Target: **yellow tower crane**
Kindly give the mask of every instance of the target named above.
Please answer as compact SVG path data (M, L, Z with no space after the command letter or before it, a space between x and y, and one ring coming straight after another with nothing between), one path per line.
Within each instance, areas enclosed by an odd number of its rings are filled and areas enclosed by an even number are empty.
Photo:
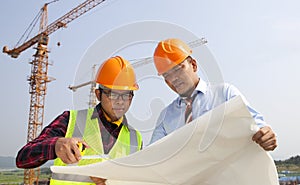
M106 0L87 0L82 3L49 25L47 25L47 5L50 3L46 3L42 8L39 15L40 17L40 24L39 31L37 35L21 44L20 45L18 41L16 48L10 49L6 46L3 47L3 52L9 55L14 58L16 58L25 50L31 47L36 44L34 48L36 51L31 62L31 73L28 79L30 87L29 93L31 97L30 102L29 116L28 127L27 142L32 141L40 132L42 128L44 115L44 106L46 92L47 88L46 87L47 83L52 80L48 77L48 54L49 52L47 47L49 39L49 35L61 28L65 27L69 23L98 5ZM37 169L24 169L24 184L27 185L38 184L39 179L40 169L36 168ZM58 1L55 0L51 2Z

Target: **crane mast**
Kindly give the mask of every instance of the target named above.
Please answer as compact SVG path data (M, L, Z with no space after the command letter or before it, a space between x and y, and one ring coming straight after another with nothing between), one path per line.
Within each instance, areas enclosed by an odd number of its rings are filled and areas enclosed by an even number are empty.
M30 62L31 66L31 73L28 79L30 87L29 89L30 97L30 104L27 139L27 142L29 142L36 138L42 129L44 116L45 99L47 87L46 84L52 80L48 76L48 46L49 35L59 29L66 26L69 23L90 10L106 0L87 0L66 14L55 21L48 26L47 9L47 5L50 3L47 3L43 6L40 20L40 24L39 33L35 36L22 44L10 50L9 50L7 46L3 46L3 53L6 53L12 57L17 58L22 52L37 43L37 46L33 49L36 49L36 53L33 56L33 60ZM36 168L34 169L24 169L24 184L29 185L38 184L39 182L40 168Z
M40 36L36 48L36 52L33 56L33 60L30 62L31 66L31 74L28 79L30 86L29 92L30 94L30 102L29 117L27 133L27 142L32 141L40 132L42 128L44 115L44 104L46 92L46 85L49 80L47 75L48 71L48 52L47 48L48 40L48 36L44 34L40 33ZM39 182L40 168L34 169L24 169L24 184L34 184L34 182ZM47 4L45 4L42 9L42 14L40 22L40 26L39 30L40 32L44 29L47 24Z

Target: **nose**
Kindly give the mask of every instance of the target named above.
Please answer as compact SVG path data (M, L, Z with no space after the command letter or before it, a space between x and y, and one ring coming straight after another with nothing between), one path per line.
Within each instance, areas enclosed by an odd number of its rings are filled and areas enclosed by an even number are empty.
M126 102L124 101L126 100L124 100L122 95L118 95L117 99L114 101L119 104Z
M170 74L164 79L170 83L174 83L178 78L178 76L174 73L172 73Z

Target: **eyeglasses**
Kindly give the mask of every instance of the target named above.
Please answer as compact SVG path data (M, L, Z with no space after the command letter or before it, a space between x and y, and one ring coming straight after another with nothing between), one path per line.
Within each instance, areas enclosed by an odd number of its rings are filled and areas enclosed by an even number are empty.
M109 99L114 100L118 100L120 96L123 101L129 100L133 100L132 99L134 95L132 91L131 91L128 93L121 94L109 91L107 92L103 90L102 91Z
M170 77L172 73L173 74L176 74L181 73L183 68L184 68L185 64L184 63L185 61L190 62L191 60L190 56L189 58L188 56L186 59L177 65L173 67L173 68L166 72L161 75L166 79Z
M183 62L173 67L173 68L166 72L161 75L166 79L169 78L172 74L176 74L182 71L183 67L183 64L184 60Z

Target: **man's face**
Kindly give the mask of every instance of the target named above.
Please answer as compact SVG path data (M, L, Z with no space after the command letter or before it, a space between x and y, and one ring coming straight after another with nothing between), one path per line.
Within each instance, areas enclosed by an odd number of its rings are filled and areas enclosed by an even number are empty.
M170 88L181 96L185 97L190 96L193 91L198 80L197 69L197 65L195 60L194 60L190 57L188 57L182 62L174 67L168 71L162 74L166 82Z
M120 90L113 90L103 89L102 92L103 93L99 92L100 94L98 95L101 101L101 103L102 107L111 119L113 121L115 121L121 118L128 110L131 104L132 99L133 97L133 93L132 91Z

